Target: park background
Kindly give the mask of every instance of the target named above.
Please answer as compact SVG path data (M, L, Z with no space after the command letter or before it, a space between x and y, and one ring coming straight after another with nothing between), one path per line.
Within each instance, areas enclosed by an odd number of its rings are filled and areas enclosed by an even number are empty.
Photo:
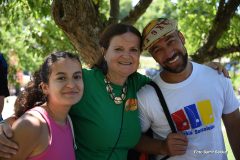
M42 62L44 57L53 51L66 50L80 55L85 67L91 66L98 58L100 54L98 46L98 38L100 33L107 25L119 22L131 24L138 28L141 31L146 24L152 19L159 17L169 17L178 20L179 28L186 38L186 46L190 56L195 62L204 63L211 61L221 62L229 71L234 88L238 97L240 93L240 28L240 0L139 0L80 0L76 1L72 0L17 0L0 0L0 50L7 59L9 66L9 85L12 97L6 99L7 103L4 112L7 116L6 108L10 112L12 108L16 94L20 91L29 80L31 75ZM152 76L156 73L159 67L147 52L143 52L141 58L141 64L138 72ZM227 143L228 156L230 160L233 159L232 153Z

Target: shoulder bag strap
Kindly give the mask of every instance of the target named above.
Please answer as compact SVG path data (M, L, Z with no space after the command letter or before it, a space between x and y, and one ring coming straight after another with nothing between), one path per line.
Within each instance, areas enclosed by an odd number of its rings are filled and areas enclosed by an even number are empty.
M169 124L172 131L172 133L177 133L176 129L173 122L169 111L165 100L163 95L160 89L156 83L152 81L151 80L148 84L152 86L155 90L158 96L158 97L163 109Z

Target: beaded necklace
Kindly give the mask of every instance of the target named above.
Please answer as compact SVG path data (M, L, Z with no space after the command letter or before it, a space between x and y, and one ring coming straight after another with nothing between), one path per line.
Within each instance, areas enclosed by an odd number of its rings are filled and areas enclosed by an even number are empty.
M127 82L125 82L124 86L123 86L121 95L119 96L115 96L115 93L113 93L113 89L111 85L111 83L106 76L104 79L104 81L106 85L106 89L109 94L111 98L114 102L116 104L120 104L125 100L127 91Z

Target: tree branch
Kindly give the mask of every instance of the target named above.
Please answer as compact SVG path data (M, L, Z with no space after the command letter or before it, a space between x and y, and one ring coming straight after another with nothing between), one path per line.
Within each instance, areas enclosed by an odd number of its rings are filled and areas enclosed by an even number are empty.
M235 52L240 52L240 44L238 45L232 45L225 48L214 48L209 55L210 56L199 57L199 55L195 55L197 54L191 56L192 59L197 59L199 63L208 62L213 60L217 58L219 58L225 56L229 54L231 54Z
M99 12L100 0L96 1L96 3L94 3L94 7L97 13Z
M143 13L145 13L146 10L152 2L152 0L140 0L136 5L129 13L129 15L128 15L121 20L122 23L132 24L133 25L140 17Z
M110 3L110 17L108 23L108 24L117 23L118 22L119 12L119 0L111 0Z
M214 48L215 48L218 41L221 37L223 33L227 30L230 24L230 21L234 14L240 4L240 1L238 0L229 0L222 9L218 10L215 19L214 19L212 27L209 32L209 36L208 36L205 44L200 48L198 50L195 57L199 57L203 56L206 57L206 53L210 58L212 56L213 52L212 52ZM223 6L223 2L222 0L220 5Z
M218 12L222 12L224 8L225 0L220 0L218 10Z

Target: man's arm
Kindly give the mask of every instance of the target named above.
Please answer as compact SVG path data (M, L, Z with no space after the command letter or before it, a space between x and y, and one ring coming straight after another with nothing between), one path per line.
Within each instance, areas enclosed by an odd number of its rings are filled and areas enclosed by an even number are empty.
M233 153L235 157L235 159L239 160L240 158L240 135L239 137L240 129L240 114L239 109L238 109L233 112L229 114L223 114L222 118L225 126L229 142L232 149Z
M180 133L170 133L167 137L167 139L163 141L163 140L154 139L145 135L142 135L138 143L135 147L136 150L150 154L159 155L157 154L163 155L167 155L172 156L185 154L187 148L188 142L187 137Z

